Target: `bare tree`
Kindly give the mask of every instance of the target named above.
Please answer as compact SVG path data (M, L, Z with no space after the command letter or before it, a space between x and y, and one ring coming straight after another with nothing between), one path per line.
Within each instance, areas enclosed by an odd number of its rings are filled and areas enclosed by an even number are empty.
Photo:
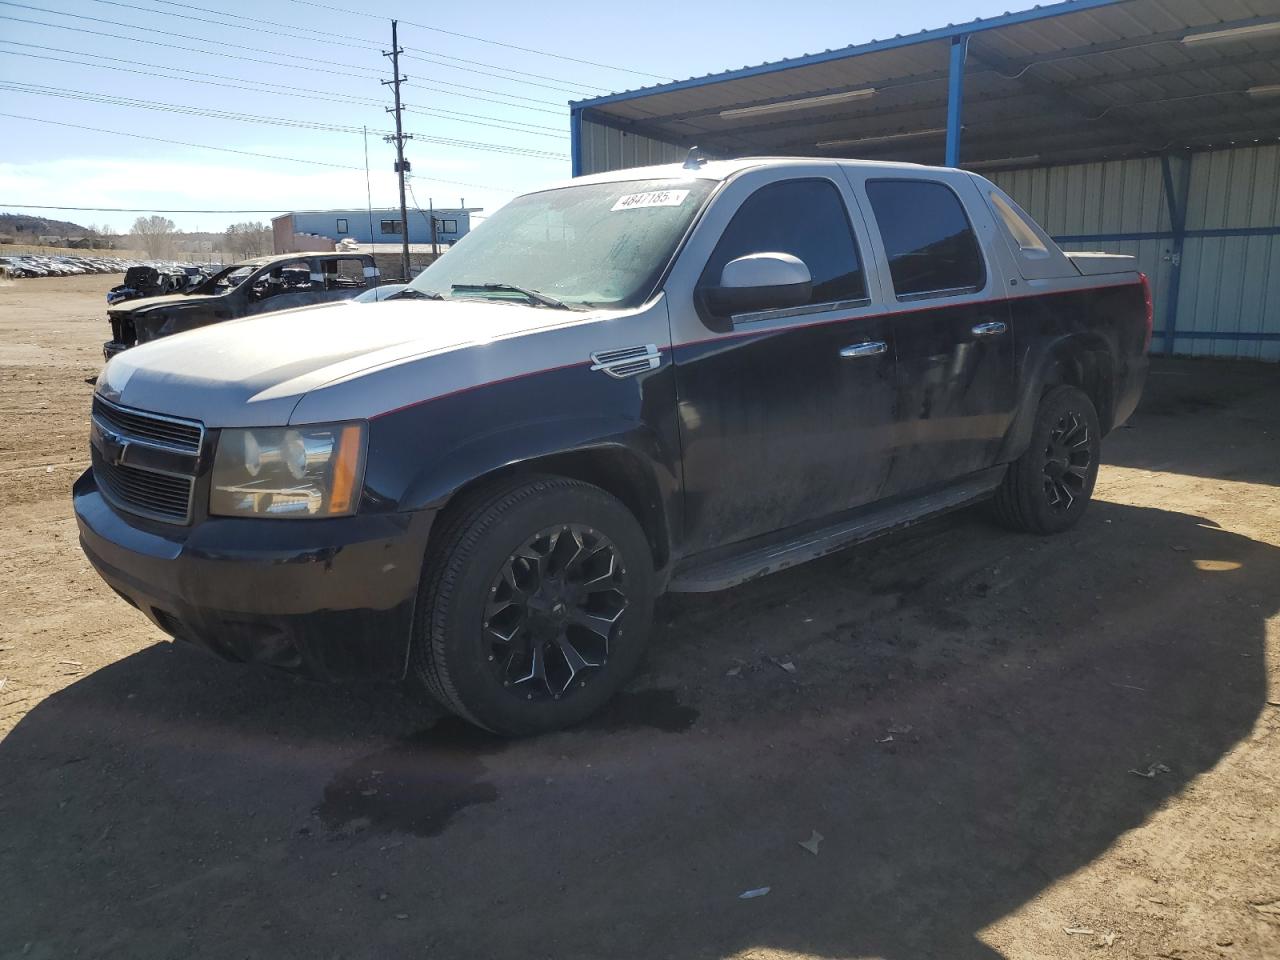
M140 217L135 220L132 232L151 259L167 259L171 257L176 226L172 220L158 215L147 217Z
M236 259L245 259L269 253L272 247L272 230L260 222L235 223L228 227L224 234L223 249Z

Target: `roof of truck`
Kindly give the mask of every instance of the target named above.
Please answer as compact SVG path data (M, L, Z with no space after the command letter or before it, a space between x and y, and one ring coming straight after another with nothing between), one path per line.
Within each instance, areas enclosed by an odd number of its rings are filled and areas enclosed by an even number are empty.
M237 261L233 266L240 267L246 266L259 267L302 259L328 258L333 259L368 259L371 255L366 253L354 252L314 251L303 251L291 253L268 255Z
M700 161L696 167L678 163L626 168L577 177L552 185L556 187L589 183L599 183L651 179L699 179L724 180L744 170L765 167L783 167L801 165L864 167L886 170L923 171L969 174L952 168L904 162L794 156L762 156Z

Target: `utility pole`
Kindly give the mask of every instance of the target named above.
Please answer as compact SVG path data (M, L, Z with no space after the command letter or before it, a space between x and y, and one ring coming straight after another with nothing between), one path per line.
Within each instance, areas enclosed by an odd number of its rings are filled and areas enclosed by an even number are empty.
M398 59L403 50L398 46L397 21L392 19L392 50L388 52L384 51L383 55L391 58L392 62L394 80L382 81L382 85L392 85L394 90L394 108L386 108L386 112L392 112L395 116L395 135L384 137L385 142L395 143L397 158L394 168L398 175L400 207L400 224L402 240L402 278L407 282L410 278L410 265L405 178L411 166L404 156L404 142L413 137L402 132L402 108L400 90L401 84L408 79L400 74Z
M429 198L429 203L432 250L433 259L438 258L437 235L437 220L434 214L434 207L433 198Z

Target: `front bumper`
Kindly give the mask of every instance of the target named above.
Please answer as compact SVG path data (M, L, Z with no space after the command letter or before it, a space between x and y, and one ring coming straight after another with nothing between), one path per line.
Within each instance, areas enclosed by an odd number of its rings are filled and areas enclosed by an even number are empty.
M104 342L103 349L104 360L108 361L114 356L130 347L130 345L114 340Z
M189 527L167 528L119 513L104 500L90 471L78 478L72 492L82 548L95 569L112 588L170 635L203 647L228 660L260 663L319 679L398 679L404 675L422 563L433 512L379 514L324 520L210 518Z

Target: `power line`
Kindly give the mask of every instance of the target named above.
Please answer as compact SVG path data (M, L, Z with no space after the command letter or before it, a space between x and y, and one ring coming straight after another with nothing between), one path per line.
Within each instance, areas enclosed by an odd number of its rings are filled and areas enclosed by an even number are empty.
M220 83L214 79L196 79L200 77L214 77L234 82L238 78L216 73L201 73L196 70L180 70L180 73L194 73L197 77L169 77L162 73L104 64L24 52L16 50L0 50L0 55L17 56L106 70L137 74L142 77L151 77L244 91L328 102L338 100L357 105L382 106L383 102L367 97L358 97L335 91L320 90L310 87L294 87L281 83L270 83L255 81ZM559 133L556 128L480 114L464 114L442 108L406 109L406 113L421 114L473 125L541 137L555 137L559 140L567 140L566 134ZM179 72L178 67L163 67L159 64L139 64L146 67ZM87 56L102 56L99 54L83 54L76 50L67 50L72 54ZM35 47L41 50L58 50L58 47ZM13 44L14 41L0 40L0 44ZM109 55L106 61L119 59ZM485 120L497 120L497 123L485 123ZM132 63L120 59L118 63ZM31 43L18 46L36 46Z
M220 110L151 100L141 100L90 91L30 84L0 82L0 89L33 95L49 96L188 115L201 116L219 119L346 134L360 133L362 128L354 126ZM566 155L506 144L499 144L426 135L415 135L419 140L465 149L473 149L539 159L564 160Z
M494 79L510 79L526 86L531 86L571 94L583 95L586 91L580 87L568 86L559 83L549 84L527 79L519 80L515 78L495 77L491 71L495 69L507 69L490 65L482 65L487 68L483 70L476 68L441 62L424 55L427 51L418 51L419 55L406 55L406 59L446 67L450 69L479 74ZM413 50L417 48L407 48Z
M229 53L223 50L211 50L181 46L175 44L61 24L0 15L0 19L162 47L168 50L180 50L279 67L319 72L332 76L334 69L332 62L261 48L240 46L239 49L325 64L324 68L298 63L282 63ZM564 108L558 102L513 94L502 91L456 83L432 77L424 77L428 83L491 94L514 100L562 108L556 111L542 109L538 112L561 113ZM75 14L68 14L7 0L0 0L0 5L30 9L138 30L147 30L155 34L205 42L203 38L166 31L150 30L144 27ZM357 70L376 75L376 69L347 64L344 69ZM440 89L436 92L482 100L489 99ZM535 110L540 108L514 103L502 103L509 107Z
M72 19L136 30L144 30L149 33L209 43L205 38L169 31L160 31L147 27L79 14L68 13L58 10L7 0L0 0L0 5L62 16ZM239 49L318 64L325 64L332 73L333 65L332 61L268 49L241 45ZM343 67L348 70L357 70L372 74L379 73L375 69L346 63ZM58 26L55 24L43 24L47 26ZM129 36L122 39L136 39Z
M132 64L142 67L150 67L160 70L167 70L171 73L185 73L195 77L210 77L238 83L251 83L258 87L275 87L278 91L298 92L298 97L305 93L321 93L325 100L345 100L373 106L382 106L383 102L367 97L358 97L327 90L318 90L314 87L295 87L287 83L272 83L268 81L243 81L237 77L229 77L224 73L208 73L203 70L192 70L160 64L150 64L137 60L126 60L113 56L107 56L80 50L68 50L64 47L35 44L28 44L15 40L0 40L0 44L27 47L32 50L46 50L74 56L90 56L98 60L109 60L113 63ZM444 114L466 118L493 120L522 127L528 127L545 131L559 132L560 127L547 127L547 125L483 114L466 114L456 110L449 110L439 106L410 110L410 113ZM448 96L464 97L468 100L479 100L514 110L536 111L536 113L561 114L562 110L546 110L520 104L511 104L498 100L491 100L487 97L478 97L446 90L433 91ZM89 63L77 60L65 60L60 63L71 63L87 67L121 70L125 70L129 73L146 73L133 67L110 67L106 64ZM268 64L272 67L293 67L294 64L275 64L268 60L252 60L252 63ZM144 75L166 79L188 79L185 77L165 77L164 74L154 73ZM17 51L9 50L0 50L6 54L21 56L37 56L34 54L21 54ZM49 23L41 26L55 27L60 25ZM185 50L189 47L172 47L172 49ZM119 37L123 40L133 40L133 37ZM1 14L0 19L14 19ZM95 36L114 36L107 33ZM22 20L24 24L36 20ZM210 86L224 86L224 84L210 84ZM208 81L187 81L194 83L200 83ZM261 92L277 92L272 90L262 90ZM169 49L168 45L156 44ZM71 26L62 29L77 29ZM86 33L96 33L92 31L80 31ZM209 52L201 49L195 52ZM40 58L54 60L59 58Z
M246 156L300 163L346 170L362 170L363 168L349 165L271 154L176 140L145 135L132 131L106 129L37 117L0 112L0 116L17 119L100 133L111 134L155 142L205 149Z
M262 214L279 213L282 208L264 209L182 209L138 208L103 207L29 204L8 203L0 200L0 208L53 210L79 212L115 212L138 213L195 214ZM326 211L292 211L300 213L321 212Z
M263 26L288 29L290 38L348 48L381 50L381 44L371 39L350 37L346 40L335 39L330 31L322 31L296 25L224 12L171 0L151 0L151 2L176 7L184 11L194 10L228 19L245 21L254 25L248 26L194 17L187 13L174 13L115 0L94 0L99 3L151 13L260 33ZM558 77L518 70L500 65L454 56L441 52L409 47L417 53L548 81L568 86L568 92L591 90L604 91L609 89L598 85L582 83ZM300 33L315 34L311 37L299 36Z
M669 82L672 78L630 68L578 58L552 52L491 39L406 20L402 20L403 24L442 34L574 63L633 74ZM386 19L380 15L358 10L352 10L310 0L290 0L297 4L324 9L350 16L362 16L375 19Z
M143 100L93 92L0 81L0 89L33 95L49 96L136 108L230 120L259 123L327 132L351 133L358 132L360 128L314 121L257 115L148 100Z
M467 58L460 58L452 55L420 48L411 47L407 49L435 57L496 69L520 76L553 81L565 84L577 90L591 90L601 92L608 92L610 88L594 84L589 84L517 69Z
M461 122L474 123L478 125L491 126L509 130L513 132L549 136L564 140L569 139L568 135L556 128L510 120L500 120L503 124L516 124L519 126L500 126L499 124L485 123L468 118L477 117L486 120L498 120L502 119L477 114L471 115L434 107L416 107L404 106L405 113L409 113L432 116L439 116L443 119L457 119Z
M160 33L186 40L194 40L198 42L211 42L202 37L194 36L168 31L157 31L151 28L77 13L66 13L62 11L24 3L20 3L15 0L0 0L1 5L67 17L68 19L81 20L134 30L145 30L152 33ZM331 61L321 58L311 57L275 50L240 45L240 49L317 64L324 64L332 68ZM515 94L458 84L434 78L426 78L431 82L468 89L472 89L520 100L551 105L559 105L554 101L540 100L536 98L525 97ZM96 0L102 3L109 3L114 6L127 7L167 16L178 16L164 11L153 10L113 0ZM219 26L241 29L254 29L233 24L220 23L197 17L188 17L198 22L214 23ZM377 75L379 71L373 68L349 64L344 67ZM565 93L581 92L581 88L560 89ZM55 24L43 24L47 26L59 26ZM469 69L458 67L452 67L452 69ZM135 39L127 36L120 39ZM532 84L536 86L547 86L543 84ZM474 70L468 72L484 72ZM209 53L209 51L197 51Z
M116 212L139 213L190 214L270 214L279 213L285 208L255 209L183 209L137 208L55 205L20 203L12 203L0 201L0 208L51 210L78 212ZM292 210L293 213L325 213L330 211L324 210ZM472 220L485 218L472 213ZM373 209L393 209L389 207Z
M76 129L122 136L156 142L254 157L308 164L346 170L364 171L361 167L279 155L254 152L193 142L182 141L145 135L129 131L100 128L31 116L0 112L0 116ZM505 193L513 193L512 188L429 176L418 178L453 185L495 190Z

